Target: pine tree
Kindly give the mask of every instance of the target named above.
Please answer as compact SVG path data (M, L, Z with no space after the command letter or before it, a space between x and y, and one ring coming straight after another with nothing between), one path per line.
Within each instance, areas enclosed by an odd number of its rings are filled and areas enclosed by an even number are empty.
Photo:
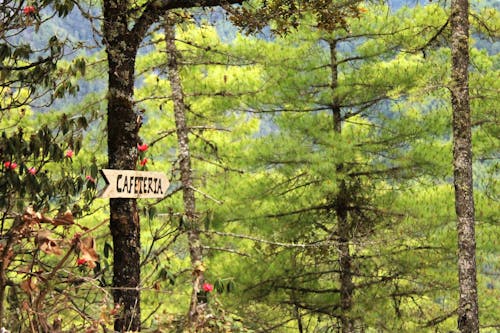
M246 185L240 182L237 195L244 198L229 220L239 222L239 235L227 234L255 241L262 264L256 267L252 260L252 275L244 274L245 267L232 269L230 274L240 276L250 299L265 300L266 305L251 307L242 304L242 311L250 318L253 310L262 322L273 320L270 312L263 318L261 311L269 307L283 309L276 316L274 324L283 320L286 312L303 329L306 318L322 318L323 327L337 327L349 330L352 325L390 330L411 331L434 325L449 327L453 309L452 304L440 307L431 299L450 296L446 288L454 288L454 279L440 281L439 271L454 260L445 254L453 249L452 243L442 247L431 241L433 232L441 227L416 216L424 213L407 214L411 200L420 189L415 181L434 182L448 174L445 151L448 131L442 109L431 107L435 101L419 99L431 84L446 81L446 68L439 64L446 58L444 49L434 52L436 46L447 44L447 18L444 10L436 6L405 8L384 23L373 7L369 12L379 17L352 23L352 31L326 37L314 32L290 34L285 43L271 46L275 52L265 61L273 86L267 103L263 95L256 105L247 105L249 109L272 114L272 126L280 131L256 140L256 148L243 163L258 171ZM339 251L330 250L346 242L339 231L342 202L347 202L349 221L348 242L351 250L354 299L349 303L349 270L340 268ZM338 136L327 113L339 104L345 128ZM344 44L342 48L328 46L332 39ZM331 78L336 69L340 73L338 86ZM241 242L241 251L249 251L248 242ZM369 40L356 41L356 37L370 36ZM376 308L369 302L373 298L378 299ZM377 30L377 20L386 30ZM387 322L387 313L393 314L393 320ZM414 36L407 31L426 32ZM243 230L251 232L253 236L244 236ZM406 206L395 204L408 199ZM449 240L452 234L440 234ZM343 166L344 173L337 170L339 165ZM276 60L276 70L271 66Z
M175 47L176 65L174 73L170 54L167 60L162 51L167 48L162 34L155 35L153 41L158 51L139 58L138 71L144 74L145 85L137 92L138 99L149 115L142 128L143 140L150 144L149 155L156 168L171 170L173 188L169 202L158 202L147 205L158 213L154 219L164 216L178 231L177 255L159 242L153 248L163 250L158 257L167 259L171 263L162 265L169 273L176 276L176 281L191 281L192 290L176 287L175 296L187 292L191 293L191 299L186 300L189 321L180 326L197 332L214 330L217 325L228 325L229 318L224 315L224 309L219 307L210 290L212 286L218 290L222 287L217 269L212 268L210 259L219 248L205 234L218 222L212 215L215 206L223 205L226 183L220 180L236 175L241 176L241 171L232 167L234 156L240 152L239 145L243 137L257 130L256 124L257 120L235 111L244 100L253 98L260 89L260 72L248 52L258 53L251 47L253 40L239 36L230 42L222 41L215 28L205 24L198 25L178 22ZM183 312L184 306L169 304L168 311L176 313ZM176 20L191 16L186 12L173 12L171 18ZM180 190L190 192L181 200L175 195ZM189 263L183 261L184 253L191 259ZM186 155L190 156L190 167L186 166ZM186 268L176 272L174 267L179 265ZM178 114L180 109L184 111L182 116ZM174 46L168 45L170 51Z

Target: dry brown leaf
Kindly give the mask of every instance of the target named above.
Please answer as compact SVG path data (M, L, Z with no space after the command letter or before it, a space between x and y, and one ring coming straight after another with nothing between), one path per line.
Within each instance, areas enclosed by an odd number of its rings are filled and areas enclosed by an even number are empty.
M40 230L37 235L36 240L36 244L38 245L39 249L48 254L54 254L59 255L63 254L61 249L58 245L56 240L52 238L52 235L50 231L46 230Z
M37 285L38 285L36 277L28 277L27 279L22 281L20 284L20 288L28 294L32 294L34 292L38 291Z
M34 225L38 225L40 222L40 218L41 214L34 211L33 207L29 206L25 210L23 214L22 219L24 223L24 227L30 229Z
M53 221L51 218L47 217L41 213L34 210L32 206L28 206L25 210L23 214L23 220L27 225L31 226L36 224L45 223L53 223Z
M95 249L95 243L94 238L90 237L85 237L80 239L79 245L80 255L80 259L81 259L85 260L86 264L89 268L93 268L97 266L96 265L95 262L99 260L99 257Z
M30 206L26 208L23 214L23 218L26 222L26 219L31 219L35 217L36 213L33 208L34 207Z
M41 218L40 216L40 221L43 223L49 223L53 224L54 223L52 218L46 216L42 214L40 214Z
M74 218L72 213L70 210L66 210L64 213L60 213L54 218L52 222L55 226L64 225L70 225L74 224Z

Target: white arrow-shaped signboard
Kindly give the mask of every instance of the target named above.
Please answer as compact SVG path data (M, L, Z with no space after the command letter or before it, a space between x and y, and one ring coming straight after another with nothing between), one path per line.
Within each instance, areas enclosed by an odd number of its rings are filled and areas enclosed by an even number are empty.
M169 182L167 177L163 172L158 172L127 170L102 169L101 172L107 184L106 186L99 195L100 198L160 198L164 197L169 186Z

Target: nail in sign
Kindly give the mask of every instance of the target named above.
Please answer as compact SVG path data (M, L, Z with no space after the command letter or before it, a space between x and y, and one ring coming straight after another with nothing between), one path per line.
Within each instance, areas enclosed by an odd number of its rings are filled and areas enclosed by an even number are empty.
M99 195L100 198L161 198L165 196L169 183L167 176L161 172L140 171L132 170L101 169L101 172L107 184L106 186Z

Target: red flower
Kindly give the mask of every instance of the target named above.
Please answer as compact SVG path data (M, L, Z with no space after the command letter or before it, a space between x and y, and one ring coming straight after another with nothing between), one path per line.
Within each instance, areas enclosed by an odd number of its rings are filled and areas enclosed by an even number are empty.
M87 263L87 259L83 258L78 258L77 261L77 266L85 265Z
M95 183L96 181L92 176L88 175L86 176L86 180L88 180L90 182Z
M72 158L74 154L73 150L69 149L68 149L65 154L65 157L70 158Z
M9 161L5 161L7 162L4 162L4 167L7 169L13 170L17 167L17 163Z
M140 165L144 167L148 162L148 160L149 159L145 158L140 161Z
M32 175L36 175L37 171L35 167L31 167L28 169L28 173Z
M35 13L35 7L30 5L31 6L28 6L24 7L23 12L26 15L31 15Z
M202 287L202 289L206 292L212 292L214 288L214 286L212 284L208 283L205 282Z
M144 152L148 150L149 146L146 144L137 144L137 147L140 152Z

